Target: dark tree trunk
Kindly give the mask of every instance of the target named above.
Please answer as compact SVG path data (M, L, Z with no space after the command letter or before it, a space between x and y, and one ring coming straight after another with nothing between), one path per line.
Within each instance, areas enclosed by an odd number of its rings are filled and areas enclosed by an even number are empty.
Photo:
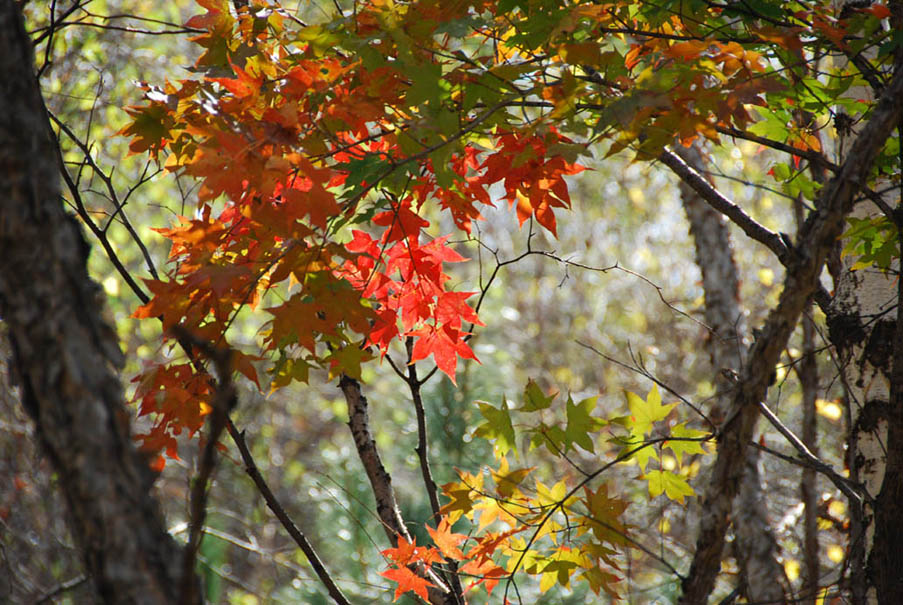
M84 555L85 566L101 599L110 603L175 603L179 584L180 550L165 530L157 504L148 494L154 477L133 445L117 371L122 359L115 334L100 316L100 289L87 277L86 264L88 249L76 221L64 212L59 187L59 166L34 72L32 51L16 1L0 0L0 316L8 325L23 404L34 421L43 449L55 468L71 513L71 530Z

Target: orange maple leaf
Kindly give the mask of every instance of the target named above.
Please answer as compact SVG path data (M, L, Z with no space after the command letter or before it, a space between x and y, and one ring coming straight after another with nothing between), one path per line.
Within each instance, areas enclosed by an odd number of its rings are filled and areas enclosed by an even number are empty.
M435 544L446 558L457 560L462 560L466 557L457 545L467 539L466 535L453 533L447 518L443 518L436 529L426 526L426 528Z
M398 567L383 571L380 575L398 584L395 591L393 602L398 600L399 597L407 592L412 591L425 600L428 600L428 588L434 585L427 580L415 574L406 567Z

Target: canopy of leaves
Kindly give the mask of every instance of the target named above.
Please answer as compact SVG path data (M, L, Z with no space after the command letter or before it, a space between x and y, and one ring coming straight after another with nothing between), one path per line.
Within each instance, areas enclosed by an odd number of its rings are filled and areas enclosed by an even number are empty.
M771 187L789 196L813 202L823 183L807 169L836 170L824 157L821 133L842 112L869 114L871 103L843 95L871 78L840 59L873 48L878 67L889 60L900 40L881 24L890 15L881 4L836 15L830 3L597 2L372 0L308 23L271 1L198 0L203 12L187 21L201 52L188 79L143 87L145 102L128 110L132 120L122 130L135 154L148 154L168 170L198 180L197 206L160 234L172 242L167 275L146 282L153 296L134 316L185 327L202 339L226 346L238 312L259 309L259 348L237 352L235 368L260 386L254 361L267 359L268 391L309 380L309 369L324 368L333 376L361 377L361 364L386 355L393 342L408 345L408 364L428 359L453 382L461 360L478 360L469 339L482 322L477 312L484 293L458 290L448 267L465 261L453 239L470 236L486 211L506 202L520 225L536 225L556 237L560 213L572 206L569 182L598 147L611 155L628 149L637 161L654 161L671 145L736 138L790 153L790 160L770 166ZM520 406L477 402L483 421L473 435L492 440L499 460L490 480L464 471L443 489L448 500L431 534L435 548L398 537L397 546L382 552L390 564L383 575L397 584L396 597L410 591L426 599L431 582L421 571L453 561L490 593L500 579L521 570L539 577L540 590L569 585L577 572L593 591L617 595L621 569L615 553L629 542L630 528L620 519L628 504L597 479L608 465L573 483L529 481L530 468L510 470L507 457L524 449L519 440L563 458L580 451L637 464L651 496L682 502L693 493L684 459L704 453L708 434L671 420L675 404L663 405L657 387L644 398L628 392L629 417L608 420L596 415L596 398L560 402L530 381ZM138 410L156 423L144 437L147 448L177 456L175 434L200 429L212 397L210 381L189 362L150 366L137 380ZM882 219L852 224L850 253L884 266L897 255L895 231ZM888 142L876 163L876 172L887 171L899 150ZM466 517L477 531L467 539L450 528ZM440 233L439 213L449 216L454 232ZM808 70L808 62L826 57L819 70ZM676 466L667 466L663 450L670 449Z

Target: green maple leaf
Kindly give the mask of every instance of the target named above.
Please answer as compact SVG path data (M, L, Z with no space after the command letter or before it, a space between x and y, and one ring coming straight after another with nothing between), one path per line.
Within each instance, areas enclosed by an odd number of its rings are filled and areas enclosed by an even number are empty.
M560 585L565 587L569 586L569 580L571 575L580 567L576 561L558 559L550 562L543 568L543 578L540 586L553 585L556 580Z
M589 432L598 430L605 423L600 419L591 417L590 414L596 406L597 397L587 398L576 404L569 395L566 405L567 421L567 427L565 431L566 447L575 444L588 451L594 453L594 444Z
M283 356L270 371L273 377L271 381L270 392L274 391L289 384L294 380L303 383L308 383L310 365L305 359L295 359L287 358Z
M513 450L517 453L515 432L512 423L506 398L503 395L501 408L496 408L489 403L482 401L477 401L481 414L487 420L474 430L474 435L494 442L494 444L500 455L505 455L508 451Z
M531 429L530 449L544 446L548 450L556 455L566 448L567 437L564 430L556 425L547 425L541 422L535 429Z
M548 408L559 393L555 392L550 395L546 396L536 382L531 379L529 379L524 391L524 397L523 395L524 405L518 410L528 412L537 411Z
M331 362L330 376L331 378L343 373L352 378L361 380L361 363L372 358L367 350L353 344L350 344L339 349L334 350L325 360Z
M643 476L647 480L650 496L654 498L664 493L669 499L684 503L684 496L691 496L696 495L694 491L684 479L677 475L667 471L653 470Z
M680 440L674 441L665 441L663 446L671 449L676 457L679 465L682 461L682 455L705 454L705 450L702 446L703 441L684 441ZM703 438L709 434L703 431L692 429L686 427L686 422L675 425L671 430L671 436L680 439L696 439Z

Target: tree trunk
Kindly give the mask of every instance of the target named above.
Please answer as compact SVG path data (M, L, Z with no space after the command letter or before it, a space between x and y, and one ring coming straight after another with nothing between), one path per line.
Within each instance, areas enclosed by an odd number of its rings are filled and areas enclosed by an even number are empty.
M719 436L719 446L711 477L702 499L703 512L692 564L688 576L682 583L681 603L698 605L707 601L720 568L722 551L733 499L737 494L749 441L776 364L810 297L815 291L829 251L844 230L844 221L861 189L861 183L867 182L874 160L890 133L903 117L903 105L898 101L903 95L903 60L898 58L894 64L894 74L876 105L860 137L853 144L839 171L822 190L813 212L800 231L786 262L787 271L778 305L770 312L759 337L749 350L746 362L732 397L732 403Z
M712 208L687 183L681 182L680 189L682 202L690 225L690 232L694 239L696 262L701 271L705 302L705 322L712 330L708 344L716 389L719 394L709 413L714 423L720 424L728 407L733 383L723 374L725 369L738 374L742 366L741 352L744 348L742 338L745 328L739 304L739 281L727 224L722 216ZM779 548L771 527L760 481L757 456L750 455L746 460L740 488L734 508L733 522L736 540L735 549L745 587L744 593L750 602L786 603L789 593L789 583L778 560ZM704 160L697 145L687 148L677 145L674 150L690 166L701 174L705 173Z
M880 603L895 604L903 602L903 503L903 317L898 310L903 297L903 283L900 278L900 258L896 258L887 272L874 266L854 271L850 268L856 257L845 257L828 318L829 339L836 349L849 399L851 423L848 438L848 461L851 479L863 484L868 496L865 502L851 501L850 545L848 553L849 587L853 603ZM860 219L880 217L884 212L896 224L899 236L903 223L898 188L895 192L886 179L873 187L877 191L892 191L883 196L883 210L871 201L860 201L851 215ZM843 152L854 138L856 144L867 134L850 131L840 133L839 149ZM855 88L848 93L852 98L865 98L883 93L880 89ZM903 3L890 2L895 28L903 21ZM895 66L898 72L903 62L903 51L895 51ZM903 140L903 124L898 120L893 131ZM890 208L892 194L896 198L897 208Z
M816 326L811 315L813 307L811 301L804 310L802 322L802 356L795 368L798 377L802 394L802 416L801 439L810 452L818 457L816 401L819 389L818 366L816 356ZM802 551L804 563L804 579L801 591L801 600L803 605L815 605L819 588L820 575L818 523L818 502L817 477L815 469L807 467L803 469L800 481L800 498L804 505L802 537ZM798 231L802 227L804 220L804 208L801 198L795 202L794 212ZM817 171L813 171L815 179L820 182Z
M896 312L887 313L895 298L895 277L875 270L850 271L848 267L854 259L847 259L847 268L839 281L828 322L830 340L836 348L849 393L852 421L849 438L851 479L863 484L871 498L878 498L888 478L885 472L888 449L888 424L890 420L891 379L893 359ZM852 502L851 507L853 519L850 540L851 591L854 603L876 602L876 593L871 589L867 569L871 564L869 554L875 546L875 503ZM872 203L861 203L854 214L861 218L878 212ZM896 507L894 503L884 502L882 506Z
M59 186L59 166L34 72L32 51L16 1L0 0L0 251L0 315L8 325L23 404L36 425L36 432L56 471L71 513L71 530L82 550L87 570L101 599L110 603L177 603L180 555L178 547L166 532L156 503L148 494L154 477L132 443L117 369L123 360L115 334L99 315L101 290L87 277L86 264L88 249L76 221L63 211Z

